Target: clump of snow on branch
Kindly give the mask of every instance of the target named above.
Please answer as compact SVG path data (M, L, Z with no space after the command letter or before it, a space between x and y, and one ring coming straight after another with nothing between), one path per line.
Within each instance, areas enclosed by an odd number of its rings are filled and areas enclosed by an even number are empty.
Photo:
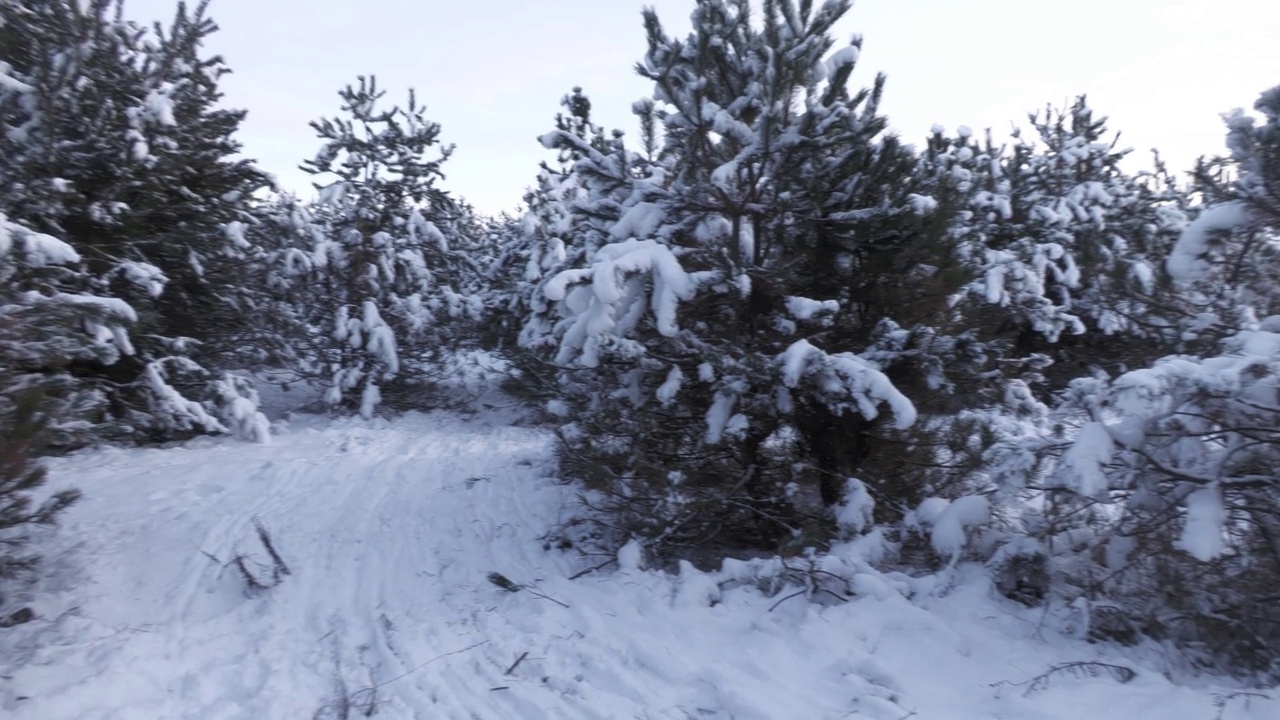
M896 427L903 428L911 426L916 420L917 412L910 400L874 365L852 353L829 354L813 345L807 339L795 341L778 359L784 385L793 390L800 387L802 380L810 383L824 398L828 406L838 413L843 412L850 404L869 420L878 416L880 403L887 404L894 413Z

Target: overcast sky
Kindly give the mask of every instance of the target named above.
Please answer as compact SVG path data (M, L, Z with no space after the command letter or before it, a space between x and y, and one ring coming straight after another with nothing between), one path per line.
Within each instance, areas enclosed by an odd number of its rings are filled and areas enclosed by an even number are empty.
M213 0L210 13L223 29L210 42L210 50L223 54L235 73L225 80L226 103L250 110L240 136L246 152L293 190L306 190L310 181L295 167L319 147L306 123L338 111L337 90L360 74L376 74L391 100L402 100L409 86L415 88L431 119L443 124L442 139L459 147L446 167L446 188L489 213L516 208L546 153L535 138L550 129L561 97L577 84L592 98L596 122L635 133L629 105L651 89L631 69L645 51L639 10L655 5L669 32L687 33L693 0ZM1176 168L1189 168L1196 156L1221 151L1223 131L1219 114L1235 107L1250 107L1262 90L1280 83L1280 3L1255 0L858 0L840 28L842 38L861 33L866 41L855 82L866 83L879 71L889 76L883 109L904 139L920 142L934 123L1006 130L1011 122L1048 103L1060 106L1081 92L1123 132L1122 144L1143 151L1158 146ZM170 17L177 0L126 0L126 15L144 21Z

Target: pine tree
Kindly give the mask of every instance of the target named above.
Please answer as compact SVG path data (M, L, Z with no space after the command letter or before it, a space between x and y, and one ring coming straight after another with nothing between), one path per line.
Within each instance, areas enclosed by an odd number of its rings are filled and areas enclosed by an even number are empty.
M311 124L324 143L319 153L302 167L319 178L320 201L313 215L320 242L314 249L306 282L311 287L309 325L322 329L312 343L310 364L329 385L327 400L334 405L352 403L368 417L389 393L402 395L401 404L431 381L440 379L444 357L462 344L461 324L478 322L484 305L473 289L480 275L480 264L452 246L455 241L474 242L478 226L471 211L436 186L453 146L439 146L440 125L429 121L411 93L406 107L379 108L383 95L373 78L364 78L340 92L344 116Z
M1203 206L1195 209L1196 217L1170 253L1166 267L1187 300L1178 328L1184 333L1216 342L1241 329L1248 329L1257 319L1280 313L1273 271L1278 259L1272 240L1280 223L1280 161L1277 157L1277 116L1280 112L1280 92L1274 89L1263 94L1254 107L1264 117L1261 125L1240 109L1226 115L1228 156L1201 161L1196 169L1194 191L1203 201Z
M1053 389L1060 389L1068 379L1096 370L1114 371L1143 365L1166 351L1177 340L1160 265L1184 222L1182 193L1163 182L1159 171L1134 175L1119 167L1129 150L1118 149L1118 139L1080 96L1069 109L1030 114L1031 137L1015 131L1011 150L998 152L988 140L986 151L961 147L955 153L970 156L980 152L982 161L962 170L978 188L970 206L970 217L955 229L961 254L980 276L969 288L971 301L1001 307L1000 314L976 307L967 312L974 317L1001 317L999 325L985 329L988 335L1012 337L1014 356L1044 355L1056 362L1045 371Z
M217 28L205 15L206 1L190 11L180 3L172 24L149 31L121 19L120 0L40 0L7 4L0 51L6 81L0 89L0 209L35 230L61 237L81 254L87 271L70 291L107 293L126 300L138 311L137 354L108 366L86 362L75 368L78 377L107 391L116 423L159 437L181 432L226 430L216 414L234 404L243 420L244 401L253 402L243 382L221 375L227 369L245 365L253 331L252 294L240 284L254 252L241 231L254 220L246 203L267 180L249 161L233 158L240 146L231 137L245 113L217 108L219 78L227 71L220 58L201 57L202 41Z
M1280 161L1280 91L1266 92L1256 106L1264 118L1260 125L1240 111L1228 116L1230 156L1200 166L1230 169L1234 182L1202 189L1209 205L1191 210L1197 218L1183 229L1166 261L1177 295L1163 308L1185 344L1183 350L1113 376L1102 374L1072 380L1053 409L993 451L989 474L1033 500L1014 514L1053 558L1058 593L1082 607L1105 606L1088 629L1093 637L1112 639L1150 635L1179 647L1194 665L1274 682L1280 674L1274 588L1280 573L1280 489L1273 470L1280 457L1275 428L1280 419L1280 316L1273 315L1276 299L1274 241L1280 234Z
M94 388L78 383L69 371L78 363L91 362L110 366L136 353L129 331L138 319L134 309L120 299L64 290L85 285L79 254L66 243L13 222L0 213L0 411L11 412L18 396L38 391L48 417L50 439L63 445L80 440L88 421L102 412L102 395Z
M921 194L914 156L891 135L877 109L884 82L852 95L846 90L860 43L835 50L829 31L848 3L767 2L758 28L745 1L702 0L693 13L693 33L684 41L667 37L654 11L644 13L649 50L637 71L656 85L653 97L632 107L642 123L641 152L631 151L617 135L595 145L563 129L544 137L544 145L581 155L571 171L585 199L572 204L575 255L539 289L555 314L526 326L525 346L556 348L548 358L562 368L562 399L550 407L572 419L560 431L562 467L605 493L616 523L650 538L660 551L712 546L770 548L820 538L835 525L830 506L840 502L863 457L820 453L827 426L841 425L841 442L853 442L865 422L907 427L917 415L912 404L867 355L890 308L915 308L921 298L891 273L935 273L924 265L939 230L929 217L937 203Z
M513 354L519 354L518 337L531 315L546 319L548 310L546 298L532 290L568 262L574 235L574 204L587 198L578 185L578 178L572 171L573 165L583 157L575 145L561 144L555 166L543 161L534 187L524 197L525 211L518 221L508 222L503 232L505 240L498 256L488 272L491 279L489 304L500 335L494 344ZM567 133L599 150L606 146L605 134L590 119L591 102L579 87L560 100L564 111L555 117L556 131ZM541 333L546 331L545 326L528 332Z
M76 490L60 490L37 505L31 494L46 484L46 474L38 459L47 440L47 418L42 411L42 397L38 389L30 389L6 398L0 405L0 590L4 589L5 583L33 570L40 558L28 552L32 525L50 525L81 496ZM7 611L0 619L0 628L8 626L22 616L20 611L11 613L5 608L6 596L0 591L0 609Z
M27 550L32 525L49 524L78 497L78 491L59 491L38 504L32 494L44 485L45 475L37 460L51 441L65 446L78 439L85 429L85 419L101 410L101 396L76 385L65 369L76 360L111 364L134 352L127 328L138 318L131 307L116 298L62 292L60 286L77 284L79 256L68 244L13 222L0 213L0 608L4 602L5 583L34 567L37 558ZM11 620L0 616L0 627Z
M555 376L558 368L551 360L553 339L551 333L559 314L554 306L538 288L550 277L572 264L582 262L582 247L578 247L580 212L591 195L582 185L582 177L573 171L575 164L584 159L580 144L600 151L609 149L609 136L590 120L591 102L578 86L560 100L564 110L555 117L556 132L563 132L577 139L572 143L558 143L552 134L541 138L558 150L555 163L541 162L535 186L524 195L525 211L519 218L500 219L494 229L500 240L486 274L486 299L487 317L484 344L500 352L507 362L511 379L506 388L516 396L543 402L558 394Z

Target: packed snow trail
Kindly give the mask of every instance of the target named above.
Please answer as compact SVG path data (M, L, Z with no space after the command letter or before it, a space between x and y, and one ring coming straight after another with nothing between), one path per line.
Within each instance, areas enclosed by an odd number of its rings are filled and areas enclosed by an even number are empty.
M948 595L911 602L879 578L867 576L855 601L830 607L766 596L753 587L721 589L715 577L687 568L677 576L631 568L567 579L589 564L574 553L545 549L543 535L572 512L574 491L551 479L551 442L546 431L515 426L501 413L471 417L441 413L381 421L305 419L268 446L205 438L173 449L99 450L53 461L51 485L75 484L87 493L47 544L47 577L32 603L40 619L0 633L0 715L15 720L344 718L349 717L550 720L581 718L721 719L824 718L1018 719L1155 717L1192 720L1217 717L1214 693L1175 686L1143 666L1127 685L1108 678L1059 677L1034 694L1021 684L1061 662L1106 659L1104 648L1058 638L1036 626L1036 613L994 599L984 579L960 577ZM254 530L259 519L290 571L276 587L251 593L231 560L242 555L252 570L272 565ZM1280 709L1272 694L1225 698L1223 719L1277 717ZM496 572L524 588L511 593L490 582Z

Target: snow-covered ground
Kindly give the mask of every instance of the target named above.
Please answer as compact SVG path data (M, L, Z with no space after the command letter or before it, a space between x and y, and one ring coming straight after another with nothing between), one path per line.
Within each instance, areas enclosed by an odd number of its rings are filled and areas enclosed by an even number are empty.
M496 411L480 415L412 414L391 422L302 418L267 446L207 438L169 449L98 450L51 462L53 487L74 483L86 493L46 545L47 574L32 601L38 620L0 633L0 716L14 720L305 718L615 718L956 719L1146 718L1200 720L1280 717L1280 695L1174 685L1154 668L1127 659L1115 649L1065 638L1047 627L1041 613L995 598L981 572L961 567L947 583L878 575L863 566L852 601L823 605L726 581L751 569L742 563L714 575L687 568L674 575L639 569L632 562L570 580L591 562L571 552L544 549L543 533L573 512L573 491L551 479L551 437ZM289 571L274 588L250 593L231 560L240 554L269 581L270 556L253 529L260 519ZM1129 682L1063 670L1038 683L1029 682L1056 665L1097 660L1137 671ZM525 587L510 593L488 580L493 572Z

